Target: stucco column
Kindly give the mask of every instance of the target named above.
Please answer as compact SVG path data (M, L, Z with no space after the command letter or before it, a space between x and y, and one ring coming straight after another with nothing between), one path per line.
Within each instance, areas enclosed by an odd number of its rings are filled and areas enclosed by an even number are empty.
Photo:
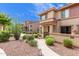
M44 36L44 26L41 26L42 30L41 28L42 32L42 34L41 32L43 38Z
M57 23L57 33L60 33L61 29L60 23L61 24L59 20Z
M77 25L73 25L71 32L72 35L75 35L77 31Z
M71 38L74 38L75 33L76 35L77 29L77 25L73 25L72 27L71 34Z
M49 26L50 30L49 28L49 34L51 35L53 32L53 25L51 25Z

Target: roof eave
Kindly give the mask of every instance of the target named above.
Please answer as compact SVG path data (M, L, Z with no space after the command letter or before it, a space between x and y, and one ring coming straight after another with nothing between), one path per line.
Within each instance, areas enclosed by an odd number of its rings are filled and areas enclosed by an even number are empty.
M39 14L37 15L41 16L53 10L54 11L58 10L54 7L52 8L51 8L47 10L46 11Z

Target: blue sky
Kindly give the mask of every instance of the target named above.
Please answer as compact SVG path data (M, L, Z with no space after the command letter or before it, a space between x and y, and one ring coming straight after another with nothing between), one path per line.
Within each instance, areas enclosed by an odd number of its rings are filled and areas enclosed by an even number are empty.
M38 21L39 19L39 18L38 14L43 11L48 9L49 8L54 7L58 8L58 9L64 5L66 4L64 3L34 3L36 4L32 3L0 3L0 11L1 13L5 13L9 15L10 17L14 18L18 18L19 21L17 22L22 23L27 20L34 21Z

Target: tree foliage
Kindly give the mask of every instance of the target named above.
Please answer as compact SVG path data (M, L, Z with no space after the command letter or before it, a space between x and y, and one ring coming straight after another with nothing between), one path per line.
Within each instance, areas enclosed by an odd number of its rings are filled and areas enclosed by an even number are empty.
M0 13L0 24L7 25L9 25L11 22L11 18L7 15L3 13Z

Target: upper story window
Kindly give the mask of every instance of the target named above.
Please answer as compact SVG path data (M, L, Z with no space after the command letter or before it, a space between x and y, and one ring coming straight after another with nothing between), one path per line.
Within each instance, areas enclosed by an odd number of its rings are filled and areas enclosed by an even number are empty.
M41 20L46 20L47 18L47 14L40 17Z
M45 15L41 16L41 19L44 20L45 20Z
M69 9L67 9L61 12L61 18L68 18L69 16Z
M53 12L55 11L51 11L41 16L40 17L41 20L46 20L50 18L53 18L55 13Z
M32 25L29 26L32 27Z

